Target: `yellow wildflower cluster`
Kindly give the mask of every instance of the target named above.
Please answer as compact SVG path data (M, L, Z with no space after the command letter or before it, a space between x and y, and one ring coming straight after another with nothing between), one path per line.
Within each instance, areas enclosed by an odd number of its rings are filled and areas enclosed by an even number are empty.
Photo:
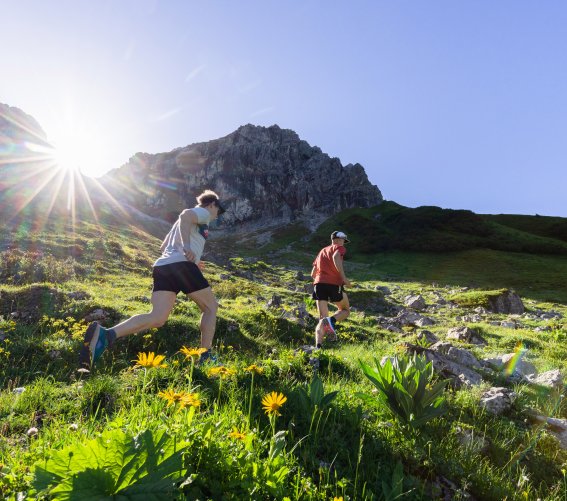
M251 365L244 369L246 371L254 374L259 375L263 374L264 370L263 368L258 366L254 364Z
M234 438L232 439L244 441L246 438L246 434L241 432L235 427L233 427L233 429L228 435L229 438Z
M62 338L62 339L70 337L75 340L83 340L84 332L88 325L88 322L81 320L76 320L72 317L67 317L64 319L57 319L44 315L40 320L39 324L49 330L52 337L57 338Z
M135 367L154 368L163 368L168 366L162 363L165 358L165 355L157 355L153 352L144 353L140 352L137 359L132 361L136 362Z
M222 366L218 367L214 367L209 370L208 375L211 377L215 377L217 376L222 378L223 379L227 378L236 374L236 370L232 369Z
M175 404L179 404L179 409L182 409L186 407L193 407L198 408L201 403L198 393L188 393L184 391L176 392L170 389L168 390L159 392L158 396L162 398L168 402L167 405L168 407Z

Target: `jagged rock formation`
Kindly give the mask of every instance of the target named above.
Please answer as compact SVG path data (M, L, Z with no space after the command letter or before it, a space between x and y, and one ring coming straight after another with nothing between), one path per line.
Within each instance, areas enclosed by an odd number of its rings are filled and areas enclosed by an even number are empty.
M38 142L42 145L46 145L46 134L35 119L18 108L0 103L0 150L4 155L16 156L20 153L28 153L30 144Z
M155 155L139 153L118 170L112 171L102 180L109 191L117 198L148 214L170 219L176 217L181 209L195 205L195 196L207 187L218 192L226 203L227 213L223 216L222 225L228 227L241 223L254 223L259 226L285 224L300 218L307 220L325 218L346 208L375 206L382 202L382 196L378 188L370 184L363 167L359 164L343 166L338 158L331 158L317 147L311 146L294 132L277 126L265 127L245 125L226 137L177 149L170 152Z

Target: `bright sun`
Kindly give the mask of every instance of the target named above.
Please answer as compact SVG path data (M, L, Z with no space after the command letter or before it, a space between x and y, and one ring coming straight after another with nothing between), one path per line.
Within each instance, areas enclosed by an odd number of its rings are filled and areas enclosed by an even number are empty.
M58 134L53 138L52 143L55 149L53 156L58 166L68 171L80 172L89 176L94 176L99 174L101 166L99 162L101 158L99 154L100 150L94 137L87 133L76 131L67 131Z

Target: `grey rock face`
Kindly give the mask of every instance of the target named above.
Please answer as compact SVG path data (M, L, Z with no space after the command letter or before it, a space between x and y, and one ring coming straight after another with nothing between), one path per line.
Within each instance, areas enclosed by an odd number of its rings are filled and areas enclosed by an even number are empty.
M404 299L404 303L406 307L419 311L423 310L426 306L425 299L420 295L410 295L412 296L408 296Z
M403 310L398 313L396 317L392 319L392 323L396 324L400 326L411 325L421 326L422 327L426 325L432 325L434 322L430 319L410 310Z
M455 339L461 341L479 345L487 345L487 343L477 331L468 327L465 326L461 327L450 328L447 334L447 339Z
M518 361L518 355L515 353L509 353L493 358L484 359L483 363L493 367L499 370L510 369L510 371L518 374L522 376L525 376L533 374L537 374L537 370L534 365L526 360L521 356Z
M454 347L450 343L438 342L428 348L407 344L408 351L411 353L420 353L424 355L428 361L432 362L435 372L446 378L450 379L453 386L458 388L464 385L467 386L479 385L482 381L482 377L474 368L480 368L480 364L471 352Z
M511 407L516 397L516 393L509 389L504 387L494 387L483 393L480 403L487 411L493 414L498 415L508 411Z
M0 103L0 137L5 141L9 141L12 146L10 153L11 156L17 156L19 153L29 155L26 143L46 145L46 134L35 119L18 108Z
M512 291L507 291L496 297L489 298L489 310L495 313L514 314L521 314L525 312L524 306L519 296Z
M431 332L427 330L423 330L419 332L417 336L418 340L423 340L430 344L434 344L440 340Z
M152 155L139 152L125 165L107 175L103 182L111 192L118 181L134 189L133 194L127 194L121 189L120 198L146 213L166 218L177 217L180 209L195 206L195 198L205 187L215 190L222 198L227 210L218 226L228 228L241 223L288 223L302 217L311 220L316 216L329 216L346 208L375 206L383 201L379 188L370 184L363 167L359 164L343 166L339 160L331 157L300 139L296 133L276 126L262 127L249 125L241 127L226 137L177 149L167 153Z
M553 388L560 390L564 387L563 378L559 369L554 369L543 373L536 377L530 379L530 381L536 384Z
M543 416L535 414L532 414L530 417L532 421L538 423L542 423L547 425L547 427L551 434L555 436L558 440L562 449L567 450L567 419L562 419Z

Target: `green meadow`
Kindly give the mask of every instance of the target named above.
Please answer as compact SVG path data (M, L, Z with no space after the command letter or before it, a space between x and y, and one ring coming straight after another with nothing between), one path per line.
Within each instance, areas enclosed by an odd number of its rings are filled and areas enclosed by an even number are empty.
M430 307L441 297L450 302L423 312L436 323L426 328L443 341L451 327L467 325L487 339L485 347L451 340L480 359L521 350L539 372L558 368L567 377L567 265L566 244L559 236L563 221L547 222L534 234L531 220L478 216L449 214L439 228L424 227L420 220L436 210L409 213L391 202L378 209L342 213L311 234L299 225L275 232L270 243L258 247L251 241L232 246L229 238L211 239L207 245L215 259L207 262L205 272L219 301L215 349L220 365L196 365L190 350L199 346L199 310L180 294L169 321L161 328L120 339L90 373L77 371L78 353L89 316L98 311L105 327L150 308L150 267L159 250L159 238L131 225L105 221L77 223L74 227L49 226L21 232L6 227L0 233L0 491L4 499L15 499L384 500L404 499L567 500L567 452L550 429L529 419L532 414L567 419L566 391L509 379L505 373L486 373L480 386L455 388L419 360L407 355L407 343L427 347L419 327L405 326L398 333L385 329L378 319L393 316L409 294L421 294ZM339 340L313 352L302 347L312 344L318 313L308 293L312 259L338 224L353 235L345 270L354 283L348 291L353 313L338 327ZM478 322L462 321L494 290L513 289L521 296L527 315L519 317L516 329L494 324L511 320L511 316L486 312ZM509 387L517 396L510 410L495 416L479 405L482 393L491 387ZM384 357L395 359L400 370L384 374L380 361ZM558 313L548 321L535 314L541 311ZM365 222L371 226L364 232L356 226Z

